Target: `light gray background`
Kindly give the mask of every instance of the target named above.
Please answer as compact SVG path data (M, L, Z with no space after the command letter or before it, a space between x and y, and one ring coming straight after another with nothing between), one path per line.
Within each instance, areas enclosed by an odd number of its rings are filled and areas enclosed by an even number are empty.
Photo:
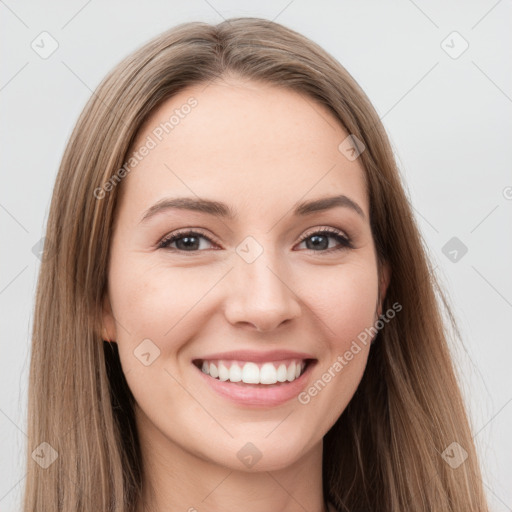
M0 73L1 139L1 168L0 211L2 250L0 281L1 340L0 379L0 511L7 512L18 510L25 478L25 444L28 368L35 286L40 262L31 250L43 236L53 184L65 145L82 107L102 78L120 59L155 35L181 22L197 20L215 23L232 16L257 16L276 21L307 35L336 57L359 82L375 106L389 134L430 255L450 297L464 337L464 345L454 349L473 426L475 440L482 459L485 485L493 511L512 511L512 455L512 389L510 320L512 311L512 181L511 164L512 60L511 1L432 2L404 0L388 1L292 1L236 2L232 0L158 1L141 2L85 0L38 2L0 0L0 35L2 54ZM45 30L58 42L58 49L45 60L30 45ZM469 249L456 263L443 254L444 245L455 236ZM451 32L457 31L470 47L455 59L464 42Z

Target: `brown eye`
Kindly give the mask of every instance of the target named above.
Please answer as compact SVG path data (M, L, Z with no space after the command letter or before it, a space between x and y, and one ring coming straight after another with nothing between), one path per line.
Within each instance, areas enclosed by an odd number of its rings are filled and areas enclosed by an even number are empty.
M185 232L181 232L175 233L170 236L165 238L159 243L158 247L165 249L176 250L186 252L195 252L199 250L201 245L200 240L201 239L207 240L208 242L213 243L209 238L202 234L194 231L187 231ZM176 243L176 247L170 247L172 243Z

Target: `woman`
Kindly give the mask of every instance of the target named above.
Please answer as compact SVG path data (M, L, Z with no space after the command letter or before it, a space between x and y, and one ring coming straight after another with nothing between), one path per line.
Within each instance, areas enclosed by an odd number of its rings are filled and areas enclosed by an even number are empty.
M25 510L91 511L235 510L256 511L487 511L475 447L447 345L447 336L435 292L444 300L427 259L384 129L366 95L338 62L306 37L278 24L255 18L235 18L216 25L189 22L164 33L124 60L106 77L83 111L65 152L54 189L47 229L48 250L41 267L35 310L29 398L29 452Z

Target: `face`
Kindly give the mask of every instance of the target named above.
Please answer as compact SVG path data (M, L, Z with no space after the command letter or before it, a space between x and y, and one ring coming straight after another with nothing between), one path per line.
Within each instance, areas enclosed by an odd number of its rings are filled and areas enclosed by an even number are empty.
M267 85L231 80L186 88L158 108L140 131L132 151L150 147L122 181L108 271L108 292L104 305L104 335L118 343L121 365L136 402L136 418L140 436L159 448L158 453L188 454L205 463L251 471L250 457L261 457L254 470L273 470L289 466L318 445L350 401L363 375L371 343L358 341L358 336L374 324L389 278L385 267L379 298L376 254L369 223L369 205L361 159L348 159L337 147L349 136L325 107L297 93ZM329 205L317 200L339 197Z

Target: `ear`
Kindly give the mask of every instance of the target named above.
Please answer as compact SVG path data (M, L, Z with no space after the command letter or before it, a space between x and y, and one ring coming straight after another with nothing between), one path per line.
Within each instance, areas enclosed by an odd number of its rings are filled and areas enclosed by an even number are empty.
M378 308L377 307L379 317L382 313L383 302L384 302L391 277L391 267L387 261L382 264L380 271L379 287Z
M111 304L107 293L105 293L102 306L102 327L101 331L102 339L106 341L117 341L117 335L115 325L115 319L112 310Z

